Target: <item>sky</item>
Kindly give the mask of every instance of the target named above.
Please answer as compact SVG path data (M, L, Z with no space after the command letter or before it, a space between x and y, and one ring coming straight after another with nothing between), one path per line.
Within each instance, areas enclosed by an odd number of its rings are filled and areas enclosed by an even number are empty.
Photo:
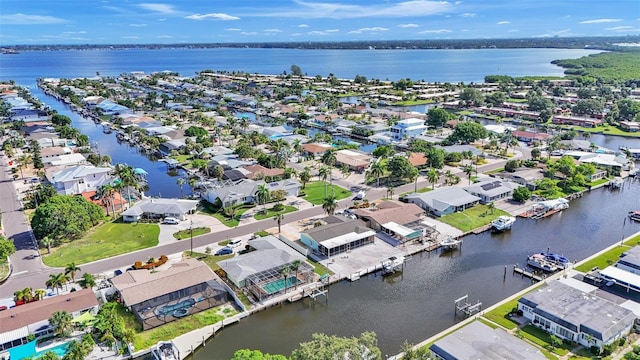
M399 1L393 0L350 0L328 1L298 0L177 0L156 2L119 0L0 0L0 45L111 44L159 44L187 43L266 42L311 42L389 40L468 39L640 35L640 0L482 0L442 1L420 0Z

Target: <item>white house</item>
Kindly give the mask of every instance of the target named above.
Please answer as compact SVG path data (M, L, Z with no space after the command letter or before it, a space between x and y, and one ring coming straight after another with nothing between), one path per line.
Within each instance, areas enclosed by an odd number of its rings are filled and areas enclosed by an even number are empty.
M151 198L147 199L144 199L134 205L129 209L122 213L123 221L128 222L136 222L143 218L156 218L173 217L180 220L186 220L187 214L195 212L199 201L195 200L156 198Z
M411 138L422 134L427 128L423 119L413 118L408 118L399 121L394 125L390 128L391 135L396 139Z
M464 210L474 206L480 201L480 198L467 192L463 189L459 187L445 187L425 193L414 193L406 195L405 199L410 203L416 204L425 210L437 216L441 216Z
M509 181L505 181L497 179L491 179L478 182L464 187L465 191L480 198L481 203L488 204L502 199L511 197L514 190L522 185Z
M563 339L576 342L588 348L592 346L602 347L628 334L633 327L636 317L633 312L585 290L585 284L580 284L581 289L566 284L558 280L550 282L545 286L526 294L518 300L518 309L522 311L524 317L530 320L536 326Z
M89 190L96 190L100 187L111 182L112 178L110 174L111 170L110 168L97 167L93 166L80 165L71 167L51 173L47 175L48 180L54 187L58 194L67 195L71 195L80 194Z

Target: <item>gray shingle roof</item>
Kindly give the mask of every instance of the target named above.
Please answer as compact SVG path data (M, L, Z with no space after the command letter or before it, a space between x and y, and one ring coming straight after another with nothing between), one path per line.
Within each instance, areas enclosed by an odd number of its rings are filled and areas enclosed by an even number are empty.
M409 194L405 197L408 199L420 199L430 207L439 211L443 211L450 206L461 206L481 200L477 196L471 195L462 188L458 187L446 187L423 193L417 193Z
M136 216L144 213L148 213L160 215L169 214L185 214L197 207L198 201L196 200L172 199L157 198L153 199L144 199L121 214L127 216Z

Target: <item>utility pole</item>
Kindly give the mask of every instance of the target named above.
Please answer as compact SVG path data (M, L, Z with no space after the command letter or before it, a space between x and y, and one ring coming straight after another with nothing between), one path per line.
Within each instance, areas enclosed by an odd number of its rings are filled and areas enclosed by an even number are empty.
M193 222L191 218L190 221L190 255L193 256Z

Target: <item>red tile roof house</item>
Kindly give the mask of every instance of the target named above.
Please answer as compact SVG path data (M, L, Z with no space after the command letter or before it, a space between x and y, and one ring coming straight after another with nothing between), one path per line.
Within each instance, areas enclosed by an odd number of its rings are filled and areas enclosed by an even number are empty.
M535 133L533 132L516 130L512 132L512 135L518 139L518 140L526 142L538 141L543 142L547 140L548 138L552 137L552 135L545 133Z
M85 289L62 295L55 296L32 302L2 311L0 311L0 352L29 342L28 336L33 334L36 338L51 334L53 330L49 325L49 319L55 311L66 311L75 318L88 311L92 314L95 315L99 306L97 298L92 289Z
M249 165L244 167L244 169L250 172L244 175L249 179L255 180L256 178L273 177L277 177L282 178L284 175L284 169L278 168L268 168L258 164L253 165Z
M328 144L320 143L311 143L307 144L303 144L302 147L305 152L315 157L320 156L326 152L327 150L332 148L332 146Z

